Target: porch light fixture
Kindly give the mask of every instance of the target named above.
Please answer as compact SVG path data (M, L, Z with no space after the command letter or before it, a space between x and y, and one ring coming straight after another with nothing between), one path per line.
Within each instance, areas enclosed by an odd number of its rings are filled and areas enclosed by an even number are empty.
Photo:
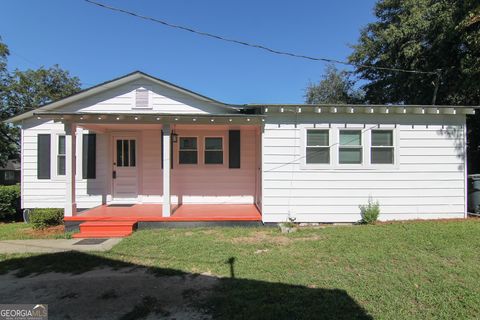
M250 118L247 118L247 122L250 122Z
M116 120L120 120L120 117L116 117Z
M198 119L195 118L193 118L192 121L194 122Z
M232 119L230 117L229 122L232 122Z
M138 120L139 118L138 117L134 117L134 120Z
M157 121L161 119L162 118L158 117L156 119Z
M102 117L100 116L99 115L98 120L102 120Z
M178 139L178 133L177 135L174 131L172 134L172 141L173 143L177 143Z
M84 119L82 115L80 118L80 120L83 120Z
M176 121L177 121L180 119L178 118L173 119Z
M214 122L214 119L209 120L212 122Z

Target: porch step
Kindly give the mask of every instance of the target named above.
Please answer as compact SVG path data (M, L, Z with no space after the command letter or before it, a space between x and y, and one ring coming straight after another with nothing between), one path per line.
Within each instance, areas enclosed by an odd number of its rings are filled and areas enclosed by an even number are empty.
M79 224L80 232L73 235L72 238L102 238L121 237L125 237L130 235L134 230L137 221L90 221Z

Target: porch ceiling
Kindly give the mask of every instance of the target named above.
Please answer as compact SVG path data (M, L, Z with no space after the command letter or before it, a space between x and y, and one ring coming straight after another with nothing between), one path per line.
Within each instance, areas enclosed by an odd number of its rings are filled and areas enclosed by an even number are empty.
M119 113L115 114L109 113L80 113L58 112L37 112L33 114L39 119L48 119L60 122L85 123L120 123L173 124L231 124L254 125L259 125L263 123L264 115L246 114L227 114L223 115L201 114L171 114L149 113Z

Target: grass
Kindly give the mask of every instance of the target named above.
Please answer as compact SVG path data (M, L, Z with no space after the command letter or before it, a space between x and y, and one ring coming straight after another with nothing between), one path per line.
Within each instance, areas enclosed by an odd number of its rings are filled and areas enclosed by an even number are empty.
M328 227L324 229L302 229L286 236L274 228L224 228L162 229L138 231L108 252L88 255L89 259L70 253L32 257L0 256L0 272L17 269L20 275L52 271L80 273L101 265L120 267L127 265L145 266L160 274L209 274L225 277L207 304L215 318L274 318L278 319L327 317L344 318L415 319L434 318L448 319L457 318L476 318L480 312L480 219L462 221L415 222L345 227ZM150 303L137 307L151 310Z
M34 230L31 225L21 222L14 222L12 223L0 223L0 240L10 240L33 239L62 239L71 237L71 233L65 233L62 226L53 227L42 230Z

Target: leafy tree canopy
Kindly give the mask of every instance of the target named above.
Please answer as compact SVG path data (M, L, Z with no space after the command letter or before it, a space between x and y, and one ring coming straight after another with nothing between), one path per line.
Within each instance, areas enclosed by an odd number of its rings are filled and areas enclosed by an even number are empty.
M362 30L358 44L353 46L354 51L350 57L350 61L357 64L426 71L441 69L441 77L436 104L469 105L480 105L480 39L480 3L476 0L379 0L374 10L377 21L369 24ZM430 104L432 100L436 75L416 74L364 68L357 68L356 73L360 78L369 81L363 87L368 101L372 103L389 103Z
M77 92L80 90L80 82L79 78L70 76L69 72L62 69L57 65L49 68L42 67L36 70L28 70L24 71L16 70L9 72L7 68L7 61L9 53L7 45L1 42L0 37L0 121L6 120L11 117L24 112L29 111L49 102L60 99ZM0 122L0 160L0 165L4 165L8 159L18 158L19 154L19 146L20 136L18 127Z
M305 98L307 104L331 104L354 103L361 103L363 100L363 92L354 87L354 82L349 77L347 71L339 71L332 63L326 66L326 71L319 83L310 83L306 90Z

